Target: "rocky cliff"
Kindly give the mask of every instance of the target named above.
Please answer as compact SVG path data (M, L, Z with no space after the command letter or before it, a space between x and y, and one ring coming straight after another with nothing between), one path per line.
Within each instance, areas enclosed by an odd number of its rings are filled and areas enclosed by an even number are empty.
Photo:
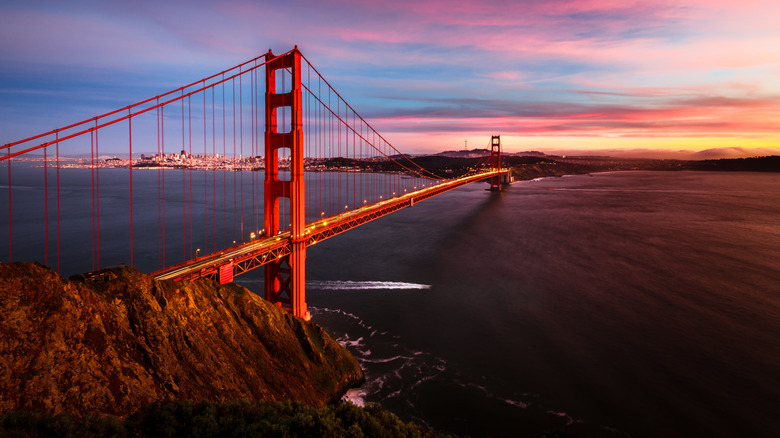
M238 285L220 285L208 280L189 282L158 281L129 268L113 269L104 281L66 280L44 266L26 263L0 263L0 411L26 409L53 413L126 415L151 402L181 400L297 400L313 406L322 406L362 380L363 376L356 360L317 325L303 321L270 304Z

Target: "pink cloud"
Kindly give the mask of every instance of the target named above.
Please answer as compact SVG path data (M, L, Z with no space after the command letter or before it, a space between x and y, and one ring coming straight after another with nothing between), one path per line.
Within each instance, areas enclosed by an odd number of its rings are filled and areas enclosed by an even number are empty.
M584 105L567 108L553 105L543 106L535 105L529 112L535 115L502 114L498 111L487 110L476 116L457 116L457 111L442 111L424 110L419 114L411 116L386 116L373 119L376 125L391 132L424 132L428 133L469 132L491 130L509 135L540 136L577 136L594 137L607 136L630 137L672 137L721 135L737 137L747 137L759 135L777 135L780 122L780 103L775 99L754 100L713 97L706 97L670 102L667 106L655 108L631 107L615 105L590 106Z
M305 54L361 112L364 107L378 116L376 124L397 133L469 132L490 129L540 136L654 136L723 134L736 136L777 134L780 58L779 2L707 0L659 1L574 0L539 2L403 0L397 2L333 1L294 1L277 4L244 0L207 4L178 2L84 5L0 9L7 23L0 31L5 44L0 55L5 60L130 71L149 66L188 68L193 75L206 75L265 52L269 47L280 53L298 43Z

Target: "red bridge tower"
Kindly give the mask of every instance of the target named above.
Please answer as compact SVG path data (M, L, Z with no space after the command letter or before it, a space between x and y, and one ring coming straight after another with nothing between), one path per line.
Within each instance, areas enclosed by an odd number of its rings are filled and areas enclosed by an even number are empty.
M490 162L491 168L497 170L501 168L501 154L500 135L493 135L491 139L491 149ZM499 175L491 178L490 183L491 184L490 189L492 191L501 191L501 176Z
M306 308L305 297L305 269L306 245L304 240L305 220L302 111L301 71L300 66L301 55L296 46L293 51L276 59L270 50L266 55L266 76L265 145L264 218L265 229L268 236L275 236L285 225L280 223L280 199L287 198L290 210L289 215L291 226L291 253L267 264L265 268L265 298L270 302L285 307L298 317L309 319L310 315ZM276 72L280 69L286 69L292 76L292 84L289 92L276 93ZM285 148L289 149L290 165L290 180L281 180L279 170L279 150ZM290 126L283 126L281 133L277 124L277 109L289 106Z

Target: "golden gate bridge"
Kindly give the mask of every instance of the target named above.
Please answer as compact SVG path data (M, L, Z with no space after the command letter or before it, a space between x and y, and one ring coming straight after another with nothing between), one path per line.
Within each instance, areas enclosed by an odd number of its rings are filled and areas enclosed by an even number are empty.
M64 243L63 223L75 219L91 222L88 237L80 236L80 245L89 245L91 265L86 260L83 271L94 271L119 262L149 267L147 252L138 261L135 248L138 241L157 241L156 267L149 269L156 279L190 280L205 277L227 284L237 275L261 266L265 267L265 298L300 317L308 318L305 297L305 263L307 247L372 220L469 183L488 180L492 191L498 191L508 170L501 168L500 136L492 136L488 153L468 174L449 179L425 169L386 140L336 90L297 48L279 56L270 52L206 78L128 106L0 147L1 176L8 184L0 225L7 227L7 243L0 242L0 257L13 262L20 246L23 254L60 271L62 258L73 258L71 245ZM67 169L79 153L78 167L88 170L86 189L90 197L88 206L62 202L62 191L71 189ZM127 202L108 204L101 192L101 174L117 178L116 172L123 172L122 193ZM32 174L41 190L32 202L19 186L30 182L28 172L20 179L18 169L30 162L38 164ZM122 234L127 253L117 256L113 242L109 258L106 254L105 229ZM145 172L143 190L156 192L156 223L149 224L151 201L132 192L140 190L138 172ZM18 221L30 221L31 210L40 232L19 231ZM134 159L134 149L156 147L156 153ZM305 184L304 175L326 175L314 184ZM135 223L141 207L145 223ZM148 176L148 172L156 172L156 181ZM34 201L35 209L23 207Z

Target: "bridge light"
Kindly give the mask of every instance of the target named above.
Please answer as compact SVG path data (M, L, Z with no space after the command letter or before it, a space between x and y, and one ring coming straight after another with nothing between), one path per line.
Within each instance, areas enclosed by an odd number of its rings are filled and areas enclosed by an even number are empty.
M198 257L198 253L200 250L200 248L199 248L197 249L196 250L196 259Z
M349 205L345 205L345 212L347 210L348 206Z
M256 236L255 233L256 232L251 232L250 235L250 240L254 240Z

